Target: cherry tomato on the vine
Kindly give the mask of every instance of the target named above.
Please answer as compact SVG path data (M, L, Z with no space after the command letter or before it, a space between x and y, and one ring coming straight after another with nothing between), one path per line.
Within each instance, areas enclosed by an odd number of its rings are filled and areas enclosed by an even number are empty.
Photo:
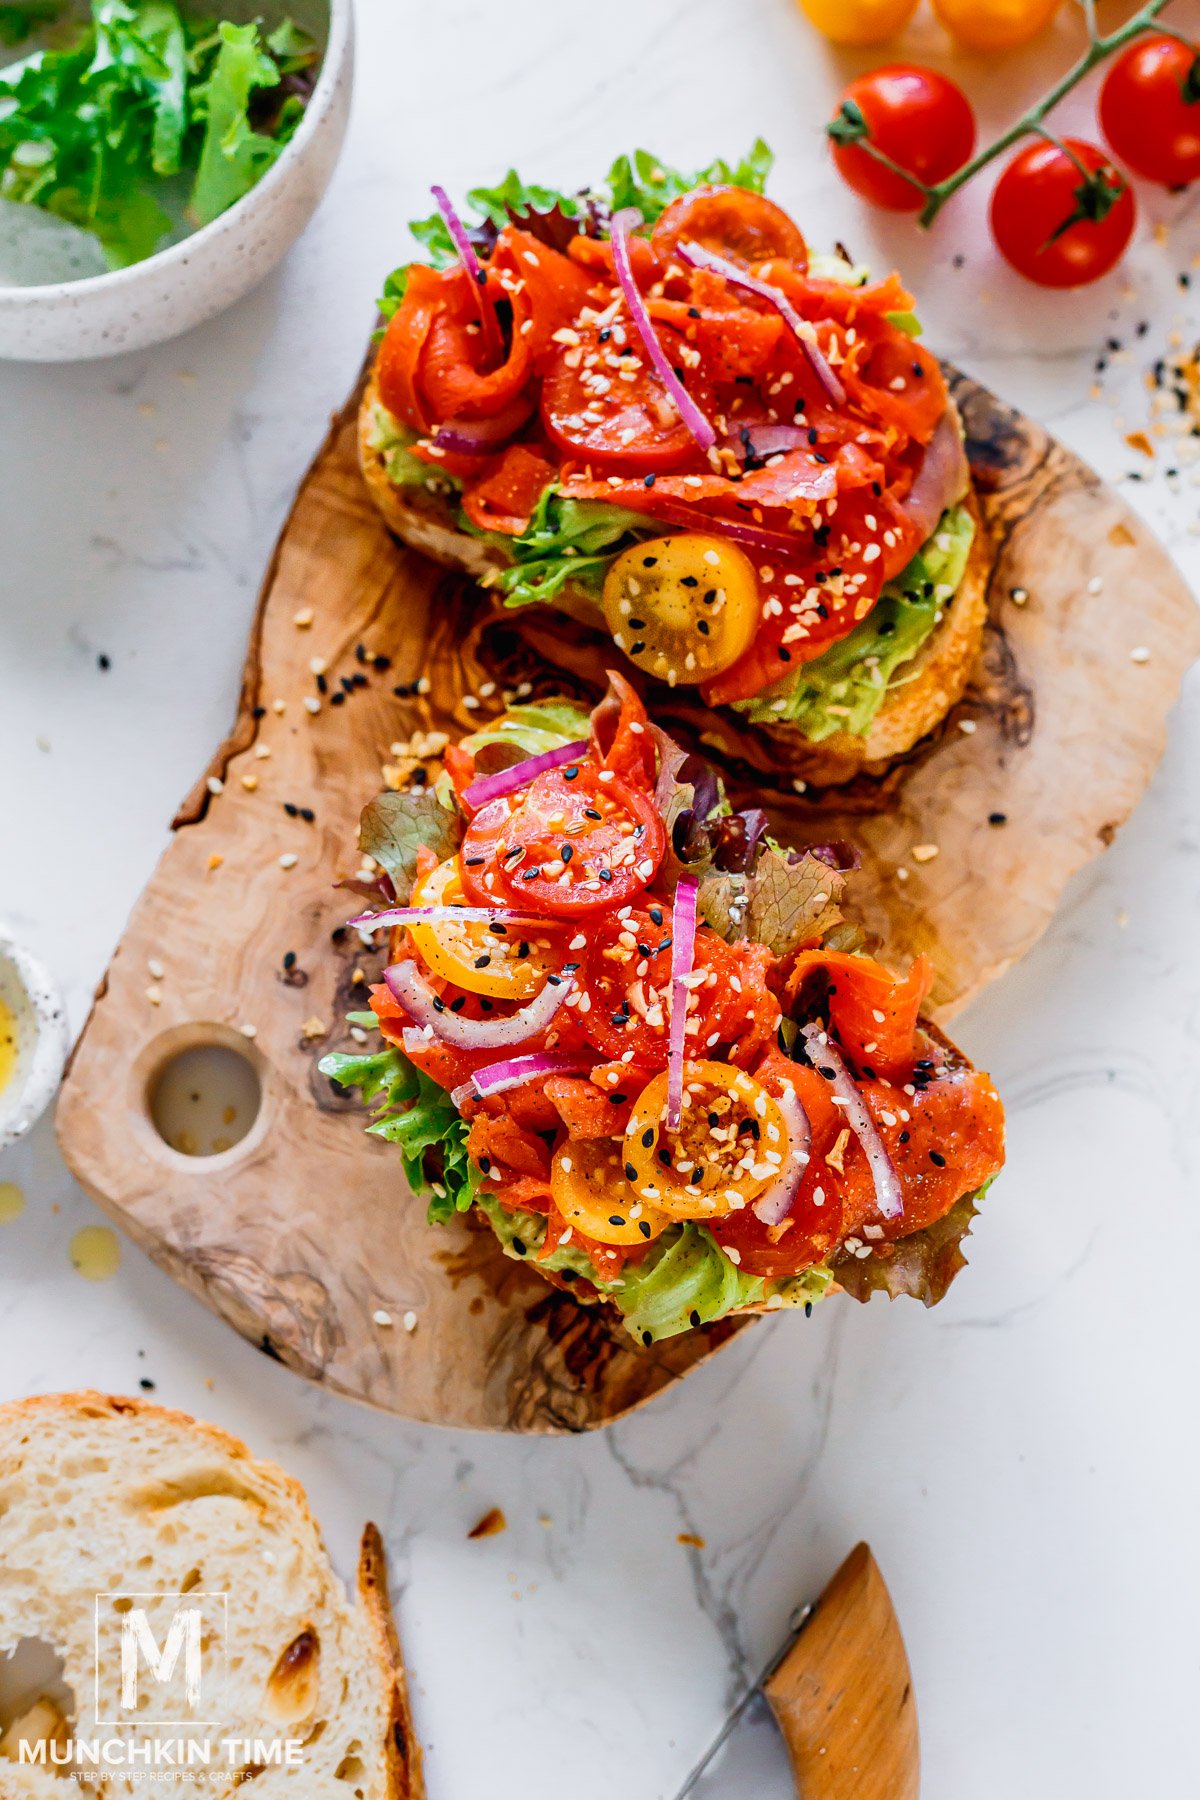
M832 42L853 47L869 47L885 43L896 37L908 22L916 8L917 0L799 0L801 9L809 20Z
M1135 205L1128 183L1099 147L1070 137L1059 144L1035 139L1017 153L1002 172L991 199L991 227L998 249L1018 272L1040 286L1068 289L1090 283L1108 273L1120 259L1135 226Z
M965 47L980 52L1000 51L1025 45L1039 35L1059 9L1062 0L933 0L933 9L940 23Z
M974 148L976 131L973 112L962 90L939 72L918 66L897 64L881 67L854 79L843 94L837 115L827 128L839 172L853 190L873 204L890 210L917 211L925 204L922 189L871 154L868 142L900 168L930 187L951 175L969 159Z
M1100 95L1099 112L1102 129L1113 151L1139 176L1172 187L1192 182L1200 175L1200 51L1162 34L1136 40L1110 67Z

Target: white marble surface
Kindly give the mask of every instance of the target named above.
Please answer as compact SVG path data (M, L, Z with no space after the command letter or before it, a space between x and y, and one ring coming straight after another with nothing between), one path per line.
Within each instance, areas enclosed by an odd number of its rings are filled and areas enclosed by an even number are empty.
M909 1644L921 1707L928 1800L1194 1795L1200 1787L1194 1712L1200 1458L1195 1445L1197 1109L1200 692L1194 682L1174 719L1167 760L1133 823L1077 886L1043 945L960 1021L960 1036L1008 1097L1011 1162L972 1238L972 1265L940 1310L839 1303L761 1327L640 1417L583 1441L468 1438L404 1426L318 1394L247 1347L127 1246L115 1281L87 1286L68 1264L70 1234L95 1215L62 1168L48 1123L0 1165L28 1194L25 1216L0 1228L0 1397L89 1384L155 1394L228 1424L306 1480L344 1568L364 1516L386 1528L433 1800L649 1800L670 1795L800 1598L814 1592L857 1537L870 1539L889 1579ZM295 483L359 362L374 293L432 179L456 191L515 162L539 176L577 182L638 140L681 162L766 134L781 156L774 189L819 240L841 235L860 256L904 259L934 343L1051 425L1112 478L1139 464L1148 478L1126 490L1198 578L1200 488L1127 450L1113 421L1145 422L1144 371L1177 328L1190 340L1200 328L1200 299L1176 283L1200 243L1195 200L1158 198L1146 210L1173 223L1165 245L1144 228L1127 271L1085 296L1040 299L1000 270L981 239L982 189L920 241L907 223L873 218L838 188L818 134L843 69L785 0L510 0L361 0L361 61L349 147L326 203L280 274L226 317L158 352L74 369L0 367L0 826L0 914L64 980L75 1024L165 839L170 813L230 720L254 592ZM1066 59L1068 30L1007 63L961 65L986 121L997 122ZM750 1727L704 1793L778 1800L792 1788L774 1735ZM1135 347L1090 397L1096 351L1110 334ZM466 1530L493 1503L508 1514L506 1534L472 1544ZM938 41L928 25L906 47L918 54Z

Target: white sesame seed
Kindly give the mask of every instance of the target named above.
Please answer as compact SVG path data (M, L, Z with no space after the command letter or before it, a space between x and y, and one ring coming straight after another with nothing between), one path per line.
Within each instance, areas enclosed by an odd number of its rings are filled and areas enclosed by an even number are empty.
M287 852L280 855L278 860L280 868L284 870L289 870L295 867L298 861L298 855L293 852Z
M218 795L223 792L224 784L222 780L215 776L209 776L206 781L206 786L209 793L213 795Z
M240 1034L248 1039L253 1040L257 1035L257 1027L250 1023L243 1023L239 1027Z
M1143 646L1139 646L1130 651L1130 660L1136 664L1144 664L1148 662L1151 654L1149 648Z
M382 1327L389 1327L393 1324L392 1315L383 1309L376 1309L372 1315L373 1322Z
M316 714L320 712L321 708L321 704L318 698L314 696L305 696L303 702L305 709L311 714Z
M410 1308L404 1313L402 1321L405 1331L411 1333L415 1330L418 1322L416 1312Z

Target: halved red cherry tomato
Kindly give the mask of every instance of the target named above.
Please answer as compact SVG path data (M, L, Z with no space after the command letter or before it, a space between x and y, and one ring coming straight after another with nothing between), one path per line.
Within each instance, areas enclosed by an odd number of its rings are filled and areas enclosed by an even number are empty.
M807 246L799 229L784 210L764 196L733 185L702 186L676 199L666 208L651 232L650 245L661 262L669 261L681 241L690 241L745 266L777 256L805 266L807 262Z
M671 955L671 908L665 903L652 902L633 911L623 920L612 916L594 926L587 961L586 982L592 1005L580 1021L593 1045L614 1059L632 1050L634 1061L661 1067L666 1059L670 1021ZM707 1041L715 1031L719 1040L728 1038L723 1017L725 1002L738 1000L729 980L738 974L738 959L728 944L704 926L696 934L693 970L706 976L705 985L695 987L696 1009L689 1012L688 1054L709 1057L713 1052Z
M1111 65L1101 91L1099 113L1104 133L1115 154L1139 176L1173 187L1189 183L1200 177L1200 92L1196 80L1198 50L1164 34L1139 38Z
M563 347L551 363L543 385L541 405L543 423L550 438L569 458L655 471L673 467L695 452L695 442L649 361L640 339L631 326L617 324L580 332L580 345ZM669 328L659 330L659 342L695 402L707 416L713 409L713 393L701 368L687 366L697 353Z
M493 530L515 536L527 528L533 509L546 485L554 478L555 469L545 459L519 443L504 451L498 464L480 480L466 483L462 497L463 508L471 522L483 530Z
M512 798L483 809L469 827L461 851L464 892L494 905L503 898L558 917L576 917L617 908L636 896L656 874L665 848L663 825L651 797L584 761L577 765L543 774ZM511 808L502 821L499 806Z
M1020 150L1004 169L992 194L991 228L999 250L1019 273L1043 287L1068 288L1085 285L1107 274L1119 260L1133 232L1136 206L1128 183L1099 147L1070 137L1059 144L1036 140Z
M897 64L881 67L856 78L846 88L831 130L833 158L844 180L856 193L876 205L889 210L916 211L925 203L922 190L873 156L853 135L856 116L866 121L870 142L890 160L928 186L947 178L968 160L974 149L976 130L972 109L960 87L939 72L915 65Z

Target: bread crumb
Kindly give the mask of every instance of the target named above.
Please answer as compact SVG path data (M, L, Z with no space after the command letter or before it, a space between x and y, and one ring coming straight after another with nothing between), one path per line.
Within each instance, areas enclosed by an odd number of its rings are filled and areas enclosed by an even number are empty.
M248 791L255 791L258 786L258 777L252 773L247 773L241 777L241 785Z
M702 1537L690 1532L682 1532L677 1534L676 1541L682 1545L702 1549L706 1547L706 1540Z
M302 1036L306 1041L310 1041L323 1038L328 1035L328 1027L322 1019L314 1015L307 1019L302 1026Z
M1127 434L1124 439L1127 446L1151 458L1155 455L1154 447L1144 430L1136 430Z
M211 852L207 860L207 867L209 871L213 871L221 866L224 860L222 853L216 852Z
M145 998L151 1005L157 1007L161 1005L162 999L162 993L160 988L154 984L150 984L145 990Z
M293 616L293 625L299 629L306 629L312 626L314 615L313 607L307 607L297 611Z
M476 1539L488 1537L502 1533L507 1529L507 1520L503 1511L497 1507L491 1507L467 1533L469 1539Z
M923 863L933 860L939 853L939 847L935 844L926 843L912 847L911 853L913 860L919 863Z

